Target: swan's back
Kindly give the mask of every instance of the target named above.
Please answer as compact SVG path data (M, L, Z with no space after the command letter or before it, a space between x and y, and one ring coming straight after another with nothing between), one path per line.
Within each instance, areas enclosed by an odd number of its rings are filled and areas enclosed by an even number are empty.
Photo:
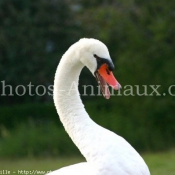
M51 172L49 175L95 175L93 171L92 173L91 167L90 167L87 162L82 162L84 163L80 163L76 164L61 168L61 169Z

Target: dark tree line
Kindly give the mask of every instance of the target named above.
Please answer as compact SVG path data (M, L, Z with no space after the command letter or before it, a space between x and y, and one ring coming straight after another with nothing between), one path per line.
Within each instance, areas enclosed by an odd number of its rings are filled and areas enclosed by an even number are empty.
M35 1L28 0L24 1L18 0L4 0L0 2L0 73L0 79L5 81L6 84L13 86L13 93L15 91L15 87L19 85L27 86L30 82L35 86L39 84L47 86L53 83L54 72L59 61L62 55L68 47L80 37L78 30L79 28L75 21L75 15L69 6L67 1L47 1L43 0ZM19 99L17 95L13 97L7 96L2 99L0 103L2 104L15 103L22 103L26 101L44 100L43 98L37 99L38 97L30 98L27 94ZM22 88L19 88L19 94L22 93ZM9 88L6 88L7 95ZM2 91L2 84L1 86L1 93Z

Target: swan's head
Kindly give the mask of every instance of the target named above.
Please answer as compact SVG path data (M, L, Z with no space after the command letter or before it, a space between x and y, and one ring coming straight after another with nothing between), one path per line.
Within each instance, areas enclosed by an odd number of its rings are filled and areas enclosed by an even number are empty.
M92 73L96 78L100 86L101 90L102 93L105 98L108 99L110 98L110 93L108 87L108 85L117 90L121 88L121 86L115 78L112 72L114 69L114 65L110 57L109 52L105 44L104 44L98 40L94 39L88 39L84 38L79 41L79 56L80 60Z

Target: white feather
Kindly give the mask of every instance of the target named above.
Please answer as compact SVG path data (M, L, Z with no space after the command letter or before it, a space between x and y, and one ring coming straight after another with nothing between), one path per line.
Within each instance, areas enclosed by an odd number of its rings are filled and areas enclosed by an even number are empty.
M101 42L94 39L82 39L71 46L68 50L63 56L58 66L55 77L54 86L54 102L61 121L64 125L65 129L73 141L85 158L86 158L87 162L73 165L54 171L50 175L115 175L150 175L149 171L147 166L142 158L135 150L126 140L114 133L100 126L93 121L91 119L84 108L84 106L79 96L78 87L79 76L81 71L84 66L87 66L93 74L98 64L92 54L96 54L101 57L111 59L107 47Z

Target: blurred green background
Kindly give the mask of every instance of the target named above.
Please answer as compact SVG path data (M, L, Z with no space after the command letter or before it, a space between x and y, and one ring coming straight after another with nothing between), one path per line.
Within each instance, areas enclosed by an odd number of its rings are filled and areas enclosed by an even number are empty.
M114 74L122 86L131 85L140 85L140 93L144 92L143 84L148 86L148 95L153 91L148 85L162 85L158 90L161 95L159 96L154 92L152 96L127 95L117 96L113 96L107 101L101 96L89 97L91 96L81 96L88 112L95 122L119 134L132 144L135 149L142 153L152 152L150 153L173 150L175 146L175 85L175 62L175 0L167 2L164 0L155 1L133 0L122 0L117 1L113 0L63 0L0 0L0 95L0 156L2 159L21 158L27 158L73 156L80 156L79 152L65 132L63 127L57 115L50 92L49 86L53 85L54 73L61 57L68 48L71 45L83 37L99 39L106 44L116 67ZM97 83L85 67L81 75L80 82L80 92L83 93L83 85L93 84L96 88ZM44 92L43 85L47 91L44 96ZM25 86L27 92L23 95ZM36 96L36 91L40 94Z

